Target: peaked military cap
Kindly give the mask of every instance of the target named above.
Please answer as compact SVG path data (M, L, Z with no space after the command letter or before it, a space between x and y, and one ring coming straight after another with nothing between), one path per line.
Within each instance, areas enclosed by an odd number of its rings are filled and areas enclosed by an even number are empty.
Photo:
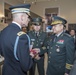
M65 27L65 25L67 22L65 19L58 16L54 16L53 19L53 20L51 24L52 25L63 24Z
M29 15L30 15L30 6L32 5L28 4L20 4L22 5L11 6L9 9L11 10L12 14L17 13L25 12L26 13Z
M43 20L39 17L37 18L33 18L32 20L32 24L36 25L37 26L41 25L42 21Z

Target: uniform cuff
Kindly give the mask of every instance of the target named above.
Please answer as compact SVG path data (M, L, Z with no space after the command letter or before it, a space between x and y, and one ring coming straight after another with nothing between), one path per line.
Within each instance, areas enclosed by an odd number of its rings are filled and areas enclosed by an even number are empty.
M66 63L66 68L65 73L69 74L70 71L73 65Z

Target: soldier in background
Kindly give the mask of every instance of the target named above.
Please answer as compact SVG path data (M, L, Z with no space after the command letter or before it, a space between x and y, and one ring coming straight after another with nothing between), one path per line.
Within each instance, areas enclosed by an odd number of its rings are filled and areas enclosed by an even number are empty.
M44 75L45 71L44 73L44 53L46 52L46 48L44 44L45 41L47 36L46 32L44 32L41 30L42 20L41 18L33 18L32 22L33 24L33 29L35 29L31 31L30 30L28 34L31 40L32 48L39 48L40 49L40 53L34 58L36 59L33 59L34 63L32 67L33 68L31 68L29 73L31 74L29 75L35 75L36 63L37 65L39 75Z
M70 31L70 35L74 38L75 48L75 55L74 60L74 64L69 75L75 75L76 73L76 34L74 29L71 29Z
M51 24L54 35L50 36L54 38L50 38L50 40L48 42L48 64L47 71L47 75L69 75L69 73L73 64L74 59L73 61L75 49L74 48L74 42L73 38L64 32L64 25L68 22L66 20L60 17L56 16L55 17L54 15L53 20Z
M69 33L70 33L70 35L74 38L74 42L76 45L76 33L74 29L71 29Z
M66 28L66 25L64 25L64 32L68 34L69 34L69 32Z

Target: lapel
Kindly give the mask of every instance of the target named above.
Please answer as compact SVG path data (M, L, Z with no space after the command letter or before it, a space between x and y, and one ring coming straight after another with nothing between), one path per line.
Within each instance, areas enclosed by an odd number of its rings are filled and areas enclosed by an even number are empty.
M32 36L36 39L37 39L35 31L32 31Z
M61 39L64 34L64 32L62 32L57 38L55 42L52 43L55 45L58 41L59 40ZM52 40L54 41L54 39ZM54 35L54 37L55 37L55 36Z
M43 36L41 31L39 31L38 38L38 39L42 38L40 37Z

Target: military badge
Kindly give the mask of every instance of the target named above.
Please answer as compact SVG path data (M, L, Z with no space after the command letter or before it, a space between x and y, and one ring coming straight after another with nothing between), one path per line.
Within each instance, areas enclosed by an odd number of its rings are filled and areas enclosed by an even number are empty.
M64 40L60 40L56 42L59 44L63 44L64 42Z
M58 52L60 52L60 49L58 48L55 50Z
M35 41L35 39L31 39L31 41Z
M60 49L58 45L56 45L57 49L56 48L56 52L60 52Z
M35 39L31 39L31 44L34 45L34 43Z
M33 45L34 45L34 42L30 43Z
M41 48L44 50L47 48L45 46Z

